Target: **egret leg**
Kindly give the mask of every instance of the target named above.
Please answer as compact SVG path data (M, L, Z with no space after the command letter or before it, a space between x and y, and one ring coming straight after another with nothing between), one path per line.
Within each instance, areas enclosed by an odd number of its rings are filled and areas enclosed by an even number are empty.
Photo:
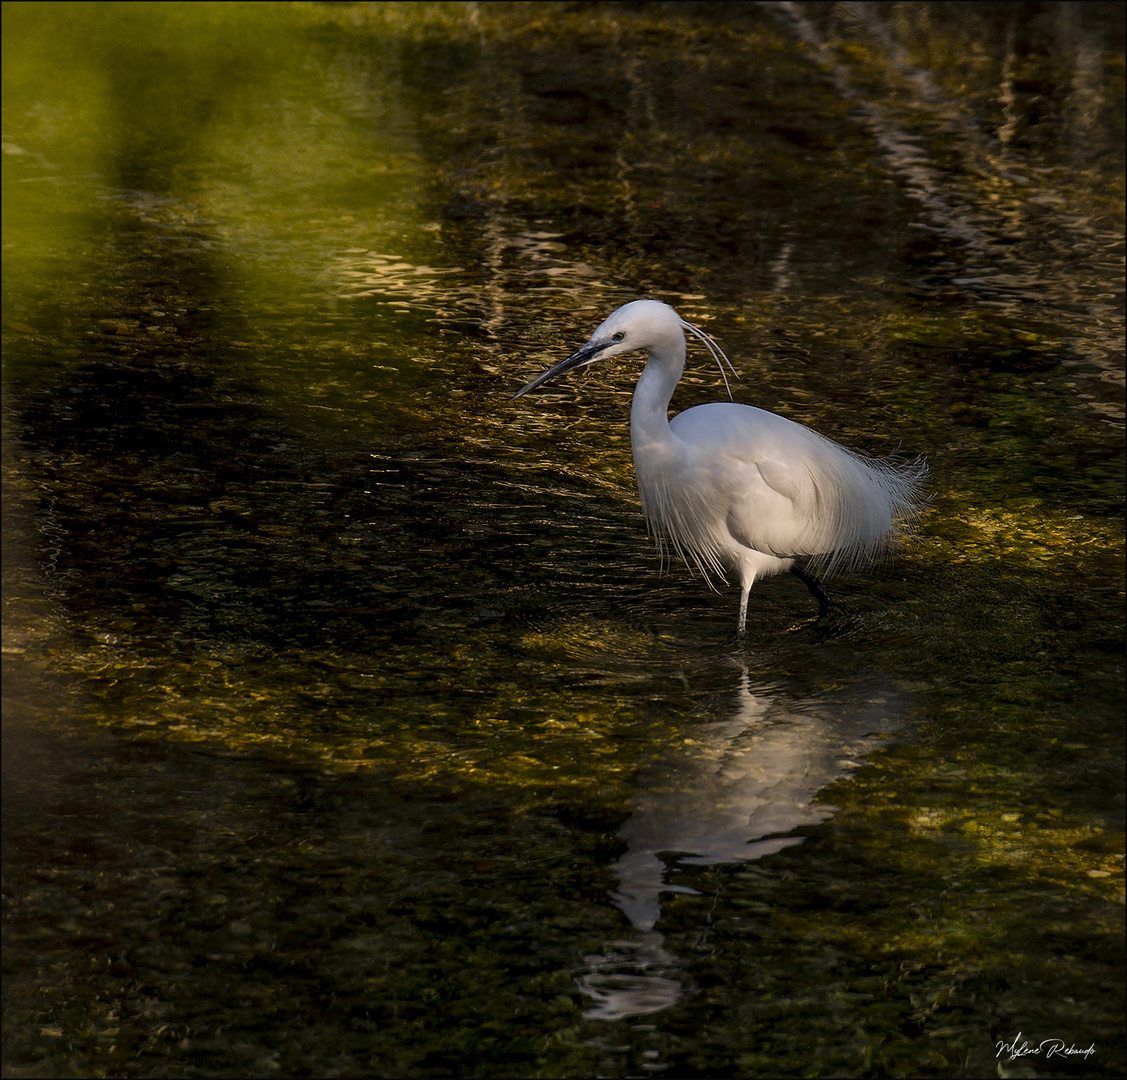
M792 563L790 571L804 583L811 594L817 600L819 607L819 618L825 616L832 604L820 580L814 575L796 563Z
M753 581L741 582L741 589L738 613L736 636L739 640L746 636L746 622L749 594Z

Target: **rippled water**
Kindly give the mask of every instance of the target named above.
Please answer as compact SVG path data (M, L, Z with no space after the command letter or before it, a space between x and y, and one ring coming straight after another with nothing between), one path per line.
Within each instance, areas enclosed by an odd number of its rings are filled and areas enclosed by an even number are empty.
M481 5L7 5L5 9L5 1068L13 1075L980 1075L997 1067L1108 1076L1122 1069L1122 6L1100 4ZM800 582L775 578L753 589L747 644L732 643L736 595L657 561L637 508L626 423L637 363L607 364L514 403L515 389L580 343L615 305L644 294L666 300L720 340L742 376L733 393L872 454L929 458L933 500L916 536L891 565L832 583L842 609L820 622ZM725 393L704 349L692 349L676 409ZM997 1055L1019 1032L1078 1052Z

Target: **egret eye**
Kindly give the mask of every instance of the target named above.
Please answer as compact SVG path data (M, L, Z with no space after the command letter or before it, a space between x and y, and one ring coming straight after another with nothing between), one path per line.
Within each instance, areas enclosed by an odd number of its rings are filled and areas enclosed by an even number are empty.
M617 332L612 335L613 340L618 341L623 340L625 336L624 332Z

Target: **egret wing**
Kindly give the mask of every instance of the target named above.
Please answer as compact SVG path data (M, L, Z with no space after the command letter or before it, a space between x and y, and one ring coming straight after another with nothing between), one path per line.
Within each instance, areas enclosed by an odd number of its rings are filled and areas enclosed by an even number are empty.
M774 459L743 463L736 476L737 483L729 494L727 521L728 530L739 543L758 551L782 557L811 553L813 526L817 519L818 491L812 476L802 463L795 465Z
M669 426L685 448L682 481L702 506L711 507L718 516L710 519L740 545L780 557L807 555L823 558L828 569L868 563L897 536L896 518L910 518L916 511L924 468L919 462L896 466L856 454L808 428L755 407L728 403L714 403L693 408L676 416ZM723 542L712 532L711 545L720 551Z
M691 485L698 491L711 488L713 506L722 507L728 533L739 544L765 553L784 557L816 551L819 489L810 466L825 441L794 422L755 407L728 403L714 403L690 409L674 418L670 428L693 449Z

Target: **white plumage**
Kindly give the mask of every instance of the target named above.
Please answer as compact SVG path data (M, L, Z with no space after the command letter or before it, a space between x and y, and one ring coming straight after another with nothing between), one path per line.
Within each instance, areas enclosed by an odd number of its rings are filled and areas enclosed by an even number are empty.
M824 612L830 604L818 579L794 560L805 556L822 573L867 566L898 540L903 525L918 514L926 467L922 461L896 465L865 457L781 416L747 405L714 402L689 409L668 420L668 407L686 360L686 330L703 340L718 362L728 359L707 334L681 319L670 305L643 299L622 306L598 327L585 346L520 389L518 397L571 370L630 351L645 349L649 357L635 389L631 413L631 435L635 468L644 516L660 547L666 544L707 578L735 569L742 585L737 633L745 633L748 592L756 579L791 570L805 582Z

